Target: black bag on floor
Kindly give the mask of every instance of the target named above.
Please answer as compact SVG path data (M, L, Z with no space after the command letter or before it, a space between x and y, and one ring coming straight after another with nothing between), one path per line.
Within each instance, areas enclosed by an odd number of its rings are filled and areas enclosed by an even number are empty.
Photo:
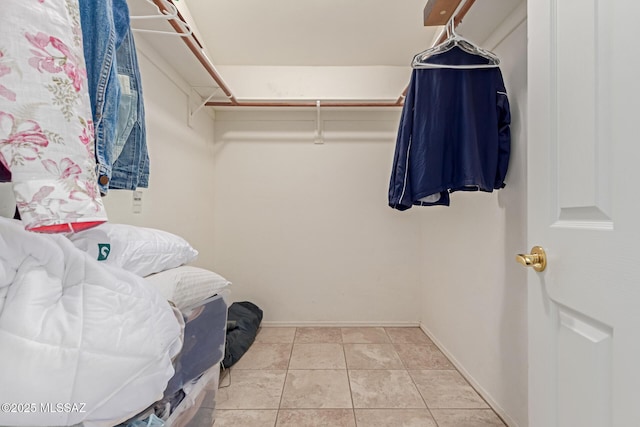
M251 302L244 301L232 303L228 310L228 316L226 336L225 355L222 365L225 369L230 367L238 361L250 347L254 341L263 316L263 311Z

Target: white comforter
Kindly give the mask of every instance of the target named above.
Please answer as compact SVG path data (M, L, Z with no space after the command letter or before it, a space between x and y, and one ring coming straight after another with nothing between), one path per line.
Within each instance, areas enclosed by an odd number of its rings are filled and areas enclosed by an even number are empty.
M168 303L141 278L122 270L97 262L71 244L66 237L59 235L41 235L24 231L19 223L0 218L0 426L65 426L83 422L85 426L112 426L134 415L162 397L162 393L173 372L171 358L178 353L182 344L181 326Z

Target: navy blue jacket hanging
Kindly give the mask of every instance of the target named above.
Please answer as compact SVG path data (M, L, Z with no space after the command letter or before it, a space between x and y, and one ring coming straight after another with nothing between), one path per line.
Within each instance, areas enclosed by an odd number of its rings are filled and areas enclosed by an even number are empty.
M504 187L510 152L510 115L508 99L500 68L436 68L414 69L403 108L397 140L389 190L389 206L399 210L406 210L415 205L449 205L449 193L455 191L483 191L490 192ZM465 52L456 47L429 59L431 63L463 65L477 64L480 57Z

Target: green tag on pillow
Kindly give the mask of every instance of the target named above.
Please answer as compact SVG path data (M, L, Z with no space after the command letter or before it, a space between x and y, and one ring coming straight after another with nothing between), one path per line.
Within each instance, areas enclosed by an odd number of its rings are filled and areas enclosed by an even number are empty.
M98 256L97 260L100 261L106 261L110 253L110 244L98 244Z

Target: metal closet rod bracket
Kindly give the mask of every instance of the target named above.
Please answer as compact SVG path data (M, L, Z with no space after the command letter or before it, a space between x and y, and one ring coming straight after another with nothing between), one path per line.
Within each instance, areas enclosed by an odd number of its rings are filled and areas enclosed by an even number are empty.
M317 99L316 104L316 130L314 140L314 144L323 144L324 142L323 134L322 130L321 111L321 101Z

